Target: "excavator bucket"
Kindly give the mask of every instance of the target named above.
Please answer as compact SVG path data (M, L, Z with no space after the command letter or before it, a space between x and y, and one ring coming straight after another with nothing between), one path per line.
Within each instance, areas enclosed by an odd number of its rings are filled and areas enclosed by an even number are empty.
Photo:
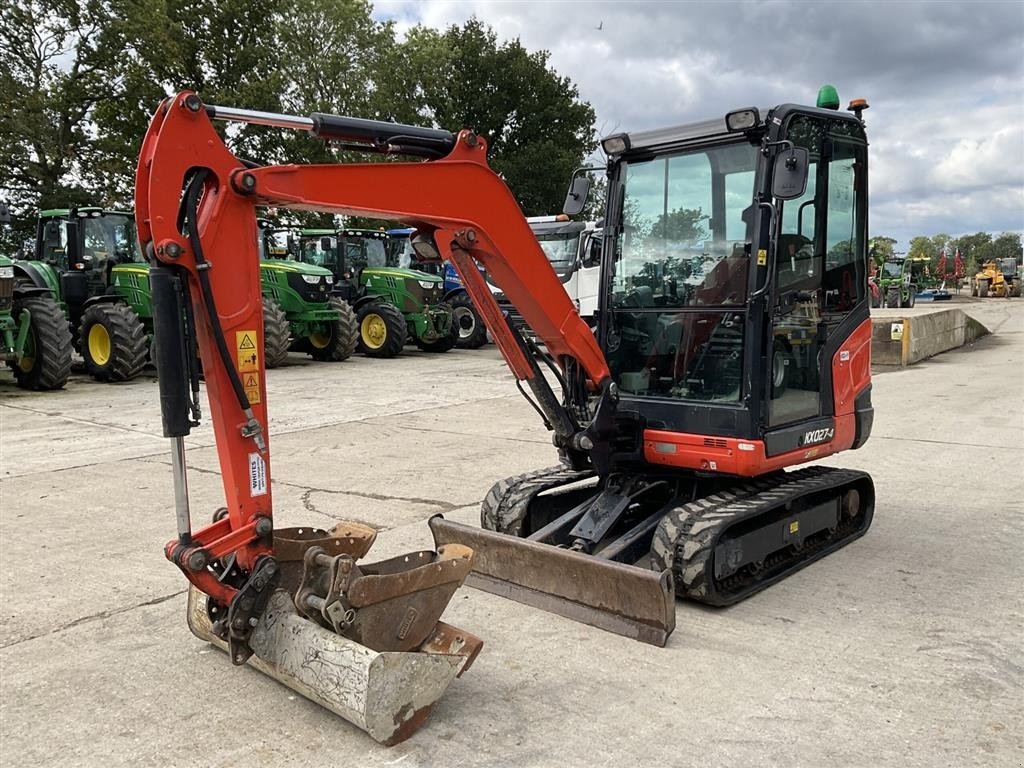
M428 522L438 547L461 544L474 550L472 572L465 578L468 585L581 622L657 646L664 646L675 625L675 598L671 571L658 571L577 552L564 548L457 523L436 515Z
M280 564L281 580L248 637L248 664L359 727L380 743L393 746L409 737L426 721L433 706L454 679L468 669L483 645L479 638L438 620L449 600L471 568L472 550L455 544L432 552L417 552L373 564L354 564L371 546L376 532L358 524L342 523L330 532L311 528L275 530L275 558ZM229 653L219 607L194 587L189 590L188 623L193 634Z

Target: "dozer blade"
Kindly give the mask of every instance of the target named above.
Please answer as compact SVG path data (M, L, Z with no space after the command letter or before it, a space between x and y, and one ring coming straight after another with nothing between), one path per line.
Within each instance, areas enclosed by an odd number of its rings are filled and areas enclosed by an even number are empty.
M407 739L426 721L434 704L452 681L471 665L482 644L479 638L442 622L437 623L432 634L415 651L379 653L339 635L299 615L289 594L282 590L276 590L248 640L253 653L247 663L362 729L377 741L390 746ZM207 609L207 596L191 587L188 604L188 623L193 634L227 652L228 645L214 633Z
M675 625L675 604L673 580L669 570L659 572L565 549L457 523L436 515L429 522L436 546L460 544L473 549L472 570L465 580L470 586L609 631L658 646L664 646Z

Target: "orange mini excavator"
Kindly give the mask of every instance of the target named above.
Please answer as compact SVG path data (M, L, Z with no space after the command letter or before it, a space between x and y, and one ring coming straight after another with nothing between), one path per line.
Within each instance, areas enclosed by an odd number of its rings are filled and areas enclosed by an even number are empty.
M605 138L607 193L602 245L602 285L596 332L580 318L505 184L487 165L485 141L475 135L322 114L298 117L206 105L186 91L160 104L143 143L136 181L137 230L150 262L164 431L172 440L178 534L165 551L191 582L189 620L193 631L354 722L380 741L392 743L412 734L451 679L472 662L481 641L438 620L457 586L466 583L661 646L675 626L675 596L716 605L732 604L859 537L869 527L875 502L872 480L863 472L823 467L784 469L864 444L872 425L867 277L867 146L860 99L842 113L834 89L824 88L818 105L739 109L705 122ZM482 504L482 529L436 517L430 521L437 549L366 565L373 532L349 523L331 530L273 528L255 211L262 205L398 220L417 229L412 241L419 258L453 263L521 389L552 433L558 465L497 482ZM409 156L408 162L260 166L232 155L213 126L220 119L306 131L348 149ZM201 356L227 502L210 525L193 531L188 503L183 439L199 418L196 348ZM532 330L522 334L500 311L478 264ZM575 174L565 212L579 213L589 193L589 175Z

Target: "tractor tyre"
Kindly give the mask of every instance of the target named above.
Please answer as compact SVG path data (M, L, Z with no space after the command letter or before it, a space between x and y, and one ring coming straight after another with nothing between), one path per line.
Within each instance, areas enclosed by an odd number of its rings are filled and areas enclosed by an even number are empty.
M467 349L477 349L487 343L487 329L480 315L473 304L468 294L460 293L452 298L450 303L452 308L452 320L457 329L457 347Z
M984 280L977 280L977 296L980 298L984 298L988 297L990 281L986 279Z
M25 310L30 315L29 328L22 357L9 362L18 387L33 390L53 390L62 388L68 379L72 362L72 337L66 317L56 302L50 296L31 296L14 300L12 314L16 322Z
M363 305L356 313L358 325L358 349L367 356L379 358L392 358L401 353L408 335L408 325L402 313L393 305L378 301Z
M291 329L286 314L274 300L268 297L263 297L264 352L265 367L269 369L279 367L286 361L288 356L289 340Z
M340 362L351 356L355 350L358 340L358 328L355 314L349 304L340 298L332 297L329 301L330 308L339 312L339 318L330 324L330 333L327 337L317 333L308 338L307 352L315 361Z
M916 289L912 287L908 292L908 296L904 306L907 308L912 308L915 306L916 296Z
M84 360L86 371L98 381L120 382L134 379L145 367L149 357L148 338L141 319L129 306L119 303L101 303L89 307L83 314L79 330L80 352Z
M439 303L436 308L448 309L450 319L449 330L448 334L429 342L419 339L414 340L417 346L420 350L427 352L440 353L447 352L454 348L457 344L459 339L459 329L455 322L455 318L454 313L450 311L450 305L443 303Z
M783 343L776 340L773 347L771 374L771 399L777 399L783 395L788 387L794 360L792 354Z
M892 288L887 291L885 298L885 306L888 308L898 308L900 305L900 293L898 288Z

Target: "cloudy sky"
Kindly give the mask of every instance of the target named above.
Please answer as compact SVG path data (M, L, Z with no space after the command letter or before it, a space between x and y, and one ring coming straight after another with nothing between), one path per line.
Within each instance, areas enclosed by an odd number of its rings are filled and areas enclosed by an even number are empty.
M916 234L1024 231L1024 2L716 2L594 2L469 0L420 2L375 0L375 17L394 19L401 31L417 23L439 28L476 16L491 26L501 38L520 38L525 48L550 50L552 67L577 83L581 97L595 106L599 133L647 129L720 115L732 108L788 102L813 103L820 84L834 83L844 105L852 97L866 97L872 107L866 114L871 151L871 234L895 236L904 245Z

